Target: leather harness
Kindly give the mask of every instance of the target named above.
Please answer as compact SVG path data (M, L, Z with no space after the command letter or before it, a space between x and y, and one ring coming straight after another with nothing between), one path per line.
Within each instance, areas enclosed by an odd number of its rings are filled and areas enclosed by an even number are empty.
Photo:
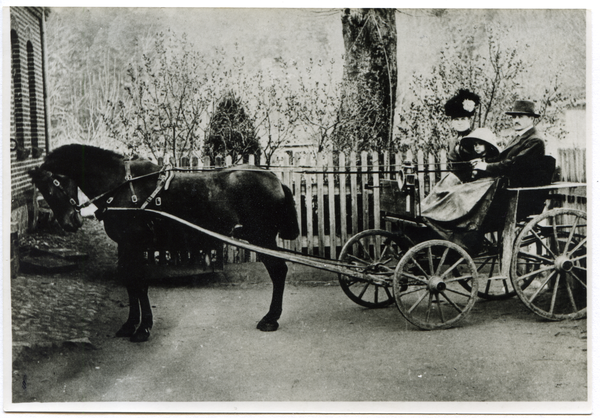
M134 181L158 174L158 178L156 186L154 190L141 205L140 209L144 209L154 200L156 206L161 206L162 202L159 194L163 189L168 190L171 182L175 175L175 171L170 164L162 167L160 171L150 173L134 177L132 173L131 164L132 160L124 160L125 174L125 181L113 189L91 199L80 206L80 208L86 207L104 197L109 196L105 202L107 206L113 202L115 193L123 186L128 183L131 193L131 200L135 205L139 200L134 185ZM106 210L106 207L99 207L95 214L98 219L101 220Z

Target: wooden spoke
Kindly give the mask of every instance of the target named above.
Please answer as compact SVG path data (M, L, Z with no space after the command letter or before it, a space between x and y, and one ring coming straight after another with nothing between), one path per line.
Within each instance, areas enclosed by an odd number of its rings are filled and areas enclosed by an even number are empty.
M443 265L444 265L445 260L449 251L449 248L446 248L443 253L439 263L438 266L438 267L435 273L436 276L439 276Z
M461 258L445 271L441 276L443 278L445 277L451 272L459 265L466 260L464 259L466 258L462 257Z
M445 292L441 292L442 296L456 309L459 313L462 312L462 309L453 301L447 296Z
M339 274L339 283L345 294L353 301L362 306L370 308L379 308L387 306L394 302L394 297L387 287L392 284L393 274L403 251L401 245L401 235L383 230L367 230L354 235L345 243L339 256L339 261L343 263L352 262L357 270L357 274L354 278L344 274ZM380 287L384 287L385 291L381 292ZM378 276L380 279L375 280L374 276ZM366 272L369 276L363 276ZM373 255L370 254L373 249Z
M562 274L557 273L556 276L557 277L555 281L552 296L549 312L552 314L554 313L554 309L558 292L558 288L560 280L562 276Z
M418 244L407 251L398 264L394 277L394 295L398 309L407 321L422 329L434 329L447 328L453 326L465 318L472 308L477 297L478 288L477 275L477 267L466 251L459 246L448 241L438 240L431 240ZM468 291L458 291L454 283L461 284L469 282ZM423 265L419 264L417 260L427 264L430 273L425 272ZM453 277L459 271L461 271L460 277ZM443 276L449 276L447 281ZM408 279L414 283L408 284ZM421 271L425 276L420 277Z
M446 322L441 304L440 302L439 293L436 293L435 296L438 308L439 315L441 320L442 324L446 323Z
M571 255L578 250L584 245L586 245L587 241L587 237L586 237L578 243L568 254L569 256Z

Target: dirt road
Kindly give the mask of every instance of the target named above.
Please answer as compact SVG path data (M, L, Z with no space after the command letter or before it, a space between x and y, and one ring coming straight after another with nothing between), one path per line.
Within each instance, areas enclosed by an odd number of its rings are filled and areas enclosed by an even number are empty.
M587 392L585 321L553 323L540 321L522 307L516 299L503 302L479 302L463 327L443 331L423 332L410 327L395 309L366 310L352 304L336 286L289 287L280 331L265 334L254 328L269 300L270 286L254 285L247 287L189 286L154 288L151 295L157 319L150 342L136 345L122 339L107 338L94 350L64 347L33 355L14 372L20 376L27 375L26 389L14 389L14 402L280 402L350 401L441 402L447 401L490 402L585 401ZM101 325L106 334L116 329L125 311L118 308Z
M286 290L280 330L272 333L259 332L254 326L267 310L272 287L261 279L257 265L229 271L230 285L198 279L173 281L151 288L150 295L155 315L155 325L149 342L138 344L112 337L127 315L125 289L105 284L108 292L94 321L86 324L92 344L65 344L25 350L13 364L12 377L13 410L98 410L99 406L114 411L167 411L180 410L203 411L260 411L266 409L264 402L276 402L275 411L298 410L311 412L343 408L338 402L357 402L347 412L373 411L402 412L434 408L443 401L447 412L462 408L457 402L470 402L468 408L491 410L499 408L497 402L511 402L513 412L524 408L522 402L570 402L568 412L577 412L587 398L587 321L546 322L534 315L517 299L490 302L479 300L464 323L455 329L421 332L406 322L394 306L378 310L363 309L349 300L334 281L310 285L292 278ZM95 261L93 273L86 271L70 279L83 283L93 274L97 285L101 263ZM558 412L556 404L533 405L535 413ZM333 407L319 402L336 402ZM311 274L304 270L296 276Z

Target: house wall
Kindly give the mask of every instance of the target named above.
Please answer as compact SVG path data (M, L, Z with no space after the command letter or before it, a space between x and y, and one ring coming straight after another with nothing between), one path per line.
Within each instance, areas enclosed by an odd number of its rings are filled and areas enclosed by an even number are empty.
M20 232L35 226L36 208L36 193L27 172L31 169L40 165L47 152L46 115L44 83L44 66L43 19L45 19L45 9L37 7L10 7L11 65L11 101L10 134L11 192L11 221Z

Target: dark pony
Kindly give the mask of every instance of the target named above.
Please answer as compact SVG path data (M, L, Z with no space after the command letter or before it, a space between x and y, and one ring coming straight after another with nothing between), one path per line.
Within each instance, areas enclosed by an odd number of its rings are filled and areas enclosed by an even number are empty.
M130 309L128 318L116 335L129 338L135 342L147 341L153 323L151 307L148 296L148 284L141 267L144 250L161 246L166 248L191 245L215 249L215 241L168 219L159 219L144 211L117 211L110 208L145 208L167 212L194 224L221 234L234 236L265 248L276 249L276 237L290 240L298 237L299 229L292 193L272 172L253 166L243 166L200 172L176 172L172 178L169 172L145 159L129 160L114 152L95 147L74 144L60 147L48 155L40 168L30 172L32 179L51 207L59 223L66 230L75 232L81 225L80 206L73 191L75 184L98 206L97 218L103 220L106 234L118 244L118 273L128 292ZM263 331L276 331L282 310L282 303L287 267L283 260L267 256L260 256L273 282L273 293L269 311L258 323L257 328Z

